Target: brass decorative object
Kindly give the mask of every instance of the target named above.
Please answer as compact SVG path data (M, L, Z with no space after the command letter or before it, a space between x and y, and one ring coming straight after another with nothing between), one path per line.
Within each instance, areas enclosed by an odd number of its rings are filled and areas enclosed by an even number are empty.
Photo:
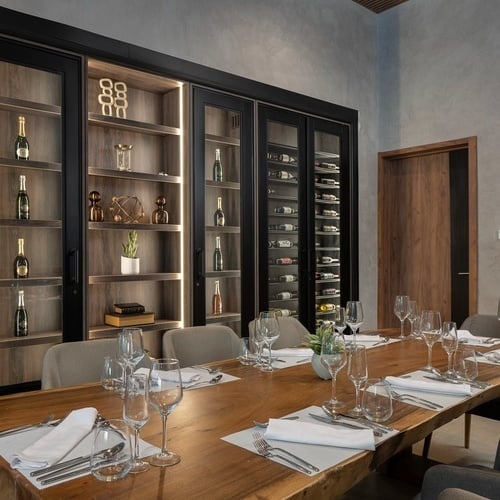
M97 191L90 191L88 198L91 202L89 206L89 221L94 222L102 222L104 219L104 212L101 206L98 205L98 203L101 199L101 194Z
M114 113L117 118L127 119L127 113L128 104L127 95L127 86L125 82L115 82L109 78L102 78L98 81L102 92L98 96L98 101L101 106L102 114L106 116L113 116Z
M116 152L116 166L117 170L122 171L131 171L131 151L133 147L132 145L124 144L115 144L114 148Z
M142 202L135 196L122 195L120 196L113 196L110 208L113 220L116 222L125 223L139 223L144 216L144 212Z
M155 201L158 208L153 211L152 216L152 224L168 224L168 212L164 208L167 199L163 196L158 196Z

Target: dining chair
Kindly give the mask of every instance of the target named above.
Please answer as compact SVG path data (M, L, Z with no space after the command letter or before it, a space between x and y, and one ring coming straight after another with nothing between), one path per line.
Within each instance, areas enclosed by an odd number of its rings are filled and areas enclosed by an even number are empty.
M280 349L290 347L296 347L302 345L305 340L305 336L308 332L301 322L294 317L290 317L278 317L278 322L280 329L280 336L273 344L273 349ZM255 328L255 320L251 320L249 324L249 331L253 332Z
M163 336L162 345L163 357L176 357L179 361L180 367L184 367L238 357L241 350L241 339L230 327L221 325L207 325L205 326L195 326L175 329L167 331Z
M105 356L115 356L117 352L117 338L108 338L73 342L64 342L50 347L43 356L41 385L42 389L49 389L63 386L76 385L91 382L98 382L101 378ZM151 362L147 355L139 362L138 366L150 366Z

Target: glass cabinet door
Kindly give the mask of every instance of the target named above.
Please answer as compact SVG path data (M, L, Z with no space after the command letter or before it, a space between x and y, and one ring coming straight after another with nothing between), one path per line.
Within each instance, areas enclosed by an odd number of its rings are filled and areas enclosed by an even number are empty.
M194 239L195 255L195 275L193 313L194 324L226 324L240 334L245 331L253 313L254 296L253 277L253 201L251 104L245 100L194 88L194 121L195 209Z

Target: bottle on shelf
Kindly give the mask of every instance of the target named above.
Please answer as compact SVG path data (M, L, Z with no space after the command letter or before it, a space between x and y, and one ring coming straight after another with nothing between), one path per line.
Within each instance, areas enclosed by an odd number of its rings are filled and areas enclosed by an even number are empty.
M290 155L286 154L280 154L278 158L279 161L286 163L291 163L296 162L296 158Z
M331 216L335 217L339 215L338 214L335 210L326 209L323 209L322 211L322 215L325 216Z
M298 292L296 291L284 291L276 293L274 298L277 300L283 300L294 299L298 297Z
M324 264L338 263L339 261L339 259L338 258L334 258L330 256L321 256L321 263Z
M15 158L19 160L29 160L29 143L26 137L25 128L25 116L18 116L18 135L15 141Z
M276 316L280 316L285 317L292 316L298 313L297 312L296 310L286 309L271 309L275 312Z
M223 180L223 174L221 161L220 156L220 149L215 149L215 160L213 166L213 181L220 182L224 181Z
M222 299L221 295L220 290L219 280L215 280L215 288L213 297L212 302L212 314L215 315L221 315L222 313Z
M214 214L214 225L217 227L221 227L225 226L225 215L223 210L222 209L222 197L218 197L217 200L217 209Z
M339 293L339 292L337 289L333 288L325 288L321 290L321 294L324 295L335 295Z
M19 278L29 278L29 262L27 258L24 254L24 238L18 238L18 254L14 260L13 266L14 270L14 278L18 279Z
M297 275L291 274L284 274L286 275L281 275L278 277L278 281L281 282L292 282L297 281L298 278Z
M222 257L220 238L219 236L216 236L215 241L215 247L213 257L213 267L214 271L223 271L223 255Z
M270 230L289 231L297 231L298 229L298 225L294 224L270 224L268 228Z
M325 232L337 232L338 230L339 229L335 226L331 225L327 225L323 224L322 227L322 231Z
M26 179L25 175L19 175L19 189L16 202L16 219L27 220L30 218L30 203L26 188Z
M168 213L165 209L166 202L166 198L163 196L158 196L155 201L157 208L152 213L152 224L168 224Z
M322 312L330 312L334 310L335 308L334 304L327 303L323 303L319 305L319 310Z
M335 279L339 278L339 275L337 274L325 272L321 273L317 272L315 274L315 279L318 280L328 280Z
M294 180L297 178L290 172L285 170L281 170L276 172L276 176L278 179L287 180Z
M19 290L18 295L18 303L17 308L15 314L15 325L14 334L16 337L27 336L28 334L28 316L24 301L24 290Z
M274 210L275 213L284 214L294 214L298 212L297 210L291 207L288 207L285 206L281 207L276 207Z
M268 247L271 248L290 248L296 245L295 244L295 243L290 240L272 240L268 242Z
M269 259L269 263L272 264L283 265L287 265L298 264L298 258L294 257L282 257L278 258L273 258Z

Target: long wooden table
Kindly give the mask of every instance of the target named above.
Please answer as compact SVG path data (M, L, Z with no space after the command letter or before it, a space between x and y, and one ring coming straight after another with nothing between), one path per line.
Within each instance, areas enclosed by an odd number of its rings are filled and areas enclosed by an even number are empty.
M480 363L479 379L491 382L490 388L447 409L437 412L394 401L394 414L389 424L402 432L380 444L374 452L361 452L353 458L312 477L307 476L221 440L223 436L251 427L253 420L265 420L270 417L279 417L311 405L319 405L330 396L331 382L319 379L309 364L302 364L270 373L263 373L253 367L241 366L235 359L216 364L225 371L241 378L236 381L185 392L183 401L168 419L168 447L182 456L181 462L173 467L161 468L153 467L146 473L128 476L123 480L112 483L103 483L89 475L38 491L19 472L12 470L4 458L0 459L0 490L2 498L84 498L169 499L203 498L218 499L253 498L268 499L291 498L330 498L340 495L394 455L422 439L437 428L483 402L500 397L500 366ZM96 383L79 386L0 397L0 430L42 420L49 412L61 418L71 410L91 405L108 418L121 417L122 400ZM426 360L426 346L421 340L407 340L367 350L370 377L402 374L422 367ZM158 415L154 413L142 431L140 437L159 446L161 442L161 423ZM343 369L338 378L338 394L346 402L353 403L353 386ZM433 360L438 369L446 367L446 356L439 344L434 347Z

